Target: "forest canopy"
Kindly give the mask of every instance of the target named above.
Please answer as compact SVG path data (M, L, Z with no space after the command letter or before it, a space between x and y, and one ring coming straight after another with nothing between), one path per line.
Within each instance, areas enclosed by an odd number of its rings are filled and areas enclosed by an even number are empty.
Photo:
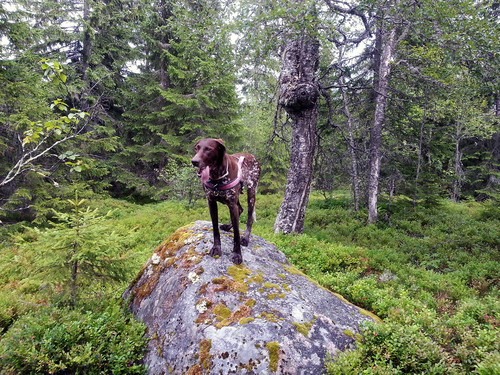
M0 188L2 221L35 220L43 222L60 198L71 195L76 190L145 202L196 196L189 161L193 141L202 137L223 138L230 149L254 152L264 164L261 192L279 192L293 184L292 170L305 170L301 189L327 192L340 187L351 189L354 210L368 206L371 221L377 221L377 197L403 194L414 203L446 196L453 200L498 198L500 145L499 20L499 4L494 1L417 1L393 0L381 3L368 0L348 2L326 0L248 1L145 1L141 0L91 1L11 0L0 4L0 125ZM300 67L312 60L310 79L314 121L309 126L310 141L300 168L293 168L296 131L307 125L296 125L297 108L286 107L284 77L287 68L281 58L293 42L302 40L303 45L318 45L316 56L307 56L305 49L294 53L292 65ZM298 68L292 81L304 81L305 73Z

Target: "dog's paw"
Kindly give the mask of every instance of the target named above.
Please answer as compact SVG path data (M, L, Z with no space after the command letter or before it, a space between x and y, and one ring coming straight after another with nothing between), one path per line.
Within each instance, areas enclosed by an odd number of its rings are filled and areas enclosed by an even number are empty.
M241 240L241 245L247 247L249 244L249 239L244 237Z
M210 256L214 257L221 256L222 253L221 250L220 246L213 246L209 253Z
M238 265L242 263L243 261L242 255L241 253L237 253L233 252L232 260L234 264Z
M224 224L226 225L221 225L220 228L221 230L226 231L230 231L232 229L232 225L230 224Z

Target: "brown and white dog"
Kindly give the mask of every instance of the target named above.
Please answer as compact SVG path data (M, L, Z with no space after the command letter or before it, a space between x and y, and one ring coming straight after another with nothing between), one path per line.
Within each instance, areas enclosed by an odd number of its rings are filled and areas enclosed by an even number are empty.
M218 225L218 211L217 202L221 202L229 207L231 222L227 225L221 225L221 229L227 231L233 228L234 234L233 255L232 259L235 264L242 263L241 245L248 246L252 225L255 220L255 203L257 187L260 174L260 165L254 156L247 153L227 154L225 146L221 139L200 139L195 145L195 155L192 160L192 165L198 168L197 174L203 183L213 227L214 243L210 252L211 256L221 256L221 248L220 233ZM243 192L243 187L247 187L248 216L246 229L243 237L240 241L239 218L243 210L239 200L239 194Z

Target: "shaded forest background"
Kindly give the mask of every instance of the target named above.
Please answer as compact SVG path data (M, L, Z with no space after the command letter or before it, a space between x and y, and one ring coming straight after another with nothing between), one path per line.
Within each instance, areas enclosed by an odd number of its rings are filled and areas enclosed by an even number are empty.
M380 175L377 179L380 195L388 199L395 194L404 194L414 205L440 197L485 199L498 198L500 145L499 126L499 4L491 1L403 1L346 3L329 1L238 2L224 1L24 1L5 1L0 8L1 57L0 72L0 138L1 211L3 223L24 220L45 221L60 200L78 189L81 195L104 194L145 203L174 198L193 198L197 193L189 163L193 141L201 137L224 138L230 150L253 152L261 159L264 169L260 192L282 192L286 182L291 136L290 117L278 102L277 86L280 75L280 57L287 42L305 33L320 43L316 80L320 91L313 165L313 188L326 193L339 186L352 189L354 210L366 205L374 137L373 133L380 65L390 35L394 36L383 125L378 148L380 155Z

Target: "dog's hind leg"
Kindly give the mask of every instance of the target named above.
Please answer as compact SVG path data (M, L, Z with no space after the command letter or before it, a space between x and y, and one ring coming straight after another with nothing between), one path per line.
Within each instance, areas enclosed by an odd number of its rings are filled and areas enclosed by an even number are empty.
M256 221L255 208L256 195L257 189L256 185L248 188L247 191L248 214L246 229L243 237L240 243L244 246L248 246L252 227L254 221Z
M233 226L232 222L231 222L227 224L225 224L220 226L220 229L225 231L229 231L231 230ZM238 220L241 215L243 211L243 209L238 199L237 203L239 212L238 218Z
M229 205L230 215L234 234L233 235L233 253L232 260L234 264L241 264L243 260L241 250L241 244L239 228L239 215L241 211L238 209L241 207L236 204L232 204L234 205Z

